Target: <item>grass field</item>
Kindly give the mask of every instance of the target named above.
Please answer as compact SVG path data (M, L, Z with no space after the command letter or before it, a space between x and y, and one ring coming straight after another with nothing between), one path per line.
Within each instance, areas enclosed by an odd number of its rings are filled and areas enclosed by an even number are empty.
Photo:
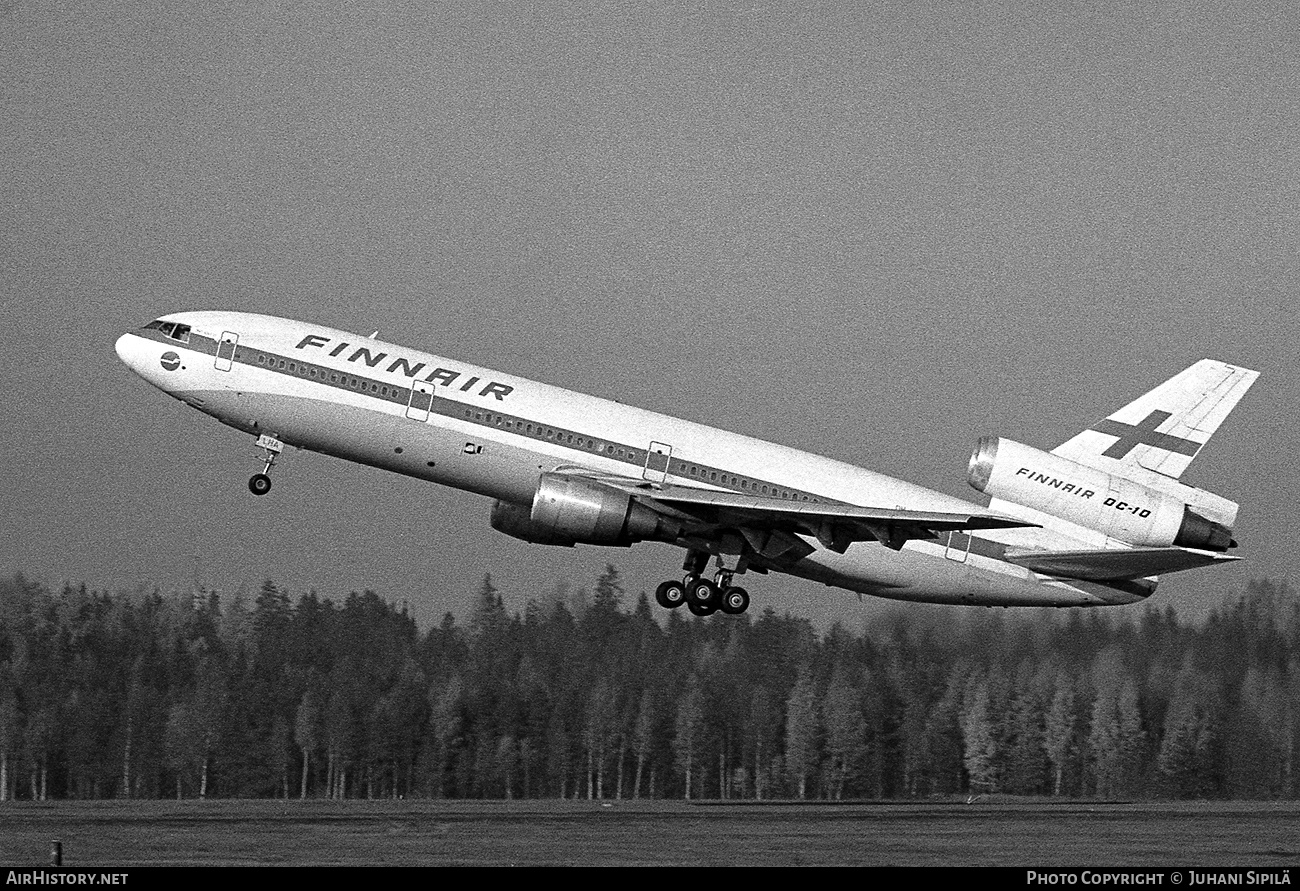
M1300 863L1300 802L1157 803L1054 803L982 801L974 803L780 803L678 802L187 801L181 802L12 802L0 805L0 865L48 866L52 840L61 840L65 866L242 865L795 865L1295 866Z

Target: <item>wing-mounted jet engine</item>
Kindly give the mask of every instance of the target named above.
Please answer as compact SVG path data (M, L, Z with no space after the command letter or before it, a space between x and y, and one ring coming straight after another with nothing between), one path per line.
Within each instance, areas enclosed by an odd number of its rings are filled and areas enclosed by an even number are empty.
M1167 492L1005 438L985 437L980 440L970 459L968 481L974 488L993 497L1030 508L1105 534L1110 538L1140 547L1183 547L1222 552L1235 545L1230 526L1235 518L1236 504L1214 496L1218 517L1213 520L1192 509L1189 501L1205 502L1207 493L1170 481ZM1186 490L1187 498L1179 497L1180 490Z
M545 473L540 476L531 506L495 501L490 518L491 526L496 530L528 542L572 547L576 544L628 546L641 540L675 540L680 530L673 521L640 503L628 494L584 476L559 473Z

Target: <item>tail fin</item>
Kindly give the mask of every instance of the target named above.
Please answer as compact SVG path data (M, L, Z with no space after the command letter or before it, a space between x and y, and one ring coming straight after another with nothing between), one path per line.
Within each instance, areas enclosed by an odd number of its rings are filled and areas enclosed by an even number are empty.
M1211 520L1231 529L1235 522L1238 504L1225 498L1178 482L1179 478L1258 377L1258 372L1205 358L1051 451L1054 454L1175 496Z
M1176 481L1258 377L1258 372L1207 359L1200 361L1055 449L1052 453L1107 472L1145 482L1143 469Z
M1180 476L1258 377L1258 372L1204 359L1054 449L1050 455L1013 441L985 438L972 457L970 482L993 498L989 509L1038 522L1038 530L1008 530L997 535L1009 545L1005 558L1043 575L1082 580L1105 585L1140 581L1150 593L1159 574L1232 561L1225 552L1237 543L1231 539L1239 505L1229 499L1179 482Z

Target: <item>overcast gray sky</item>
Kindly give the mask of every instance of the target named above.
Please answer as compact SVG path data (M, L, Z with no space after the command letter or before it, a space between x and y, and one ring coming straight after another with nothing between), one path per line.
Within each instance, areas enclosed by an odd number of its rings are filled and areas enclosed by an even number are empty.
M515 607L565 581L588 587L607 560L621 567L632 595L679 571L681 552L663 545L568 551L528 546L489 530L487 500L302 451L285 456L270 497L250 497L244 482L260 465L252 440L156 392L118 363L111 345L119 333L172 310L214 308L263 312L337 326L833 456L971 499L964 468L977 437L993 433L1048 449L1197 359L1209 356L1261 370L1261 378L1185 479L1239 501L1243 565L1166 578L1157 602L1198 603L1259 577L1295 579L1297 320L1300 232L1300 10L1295 3L362 4L158 3L65 4L10 2L0 6L0 172L2 185L0 571L117 590L143 583L187 590L193 576L226 592L265 579L335 597L365 586L410 602L421 621L461 608L488 571ZM869 614L854 596L786 577L752 581L755 604L856 623Z

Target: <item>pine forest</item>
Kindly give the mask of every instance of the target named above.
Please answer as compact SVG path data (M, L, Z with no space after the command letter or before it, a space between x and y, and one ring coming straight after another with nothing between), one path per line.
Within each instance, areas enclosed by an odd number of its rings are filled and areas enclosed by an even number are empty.
M775 612L697 619L626 594L616 568L609 566L591 590L530 600L521 615L509 612L488 577L459 622L451 616L423 632L402 608L370 591L335 600L289 593L269 581L249 596L110 594L68 586L58 593L16 575L0 580L0 799L254 798L915 799L1001 795L1112 799L1164 798L1265 799L1300 797L1300 605L1287 584L1257 580L1197 623L1156 605L1112 610L897 609L858 633L838 625L821 634L806 620Z

